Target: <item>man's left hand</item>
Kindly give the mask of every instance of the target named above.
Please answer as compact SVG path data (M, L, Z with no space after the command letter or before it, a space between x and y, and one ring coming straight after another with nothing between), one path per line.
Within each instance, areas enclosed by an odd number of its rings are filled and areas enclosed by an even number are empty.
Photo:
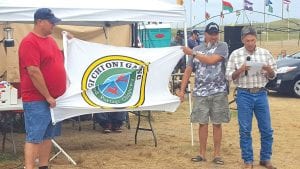
M265 65L261 68L264 70L268 72L269 74L273 72L273 68L272 70L271 66L267 65Z

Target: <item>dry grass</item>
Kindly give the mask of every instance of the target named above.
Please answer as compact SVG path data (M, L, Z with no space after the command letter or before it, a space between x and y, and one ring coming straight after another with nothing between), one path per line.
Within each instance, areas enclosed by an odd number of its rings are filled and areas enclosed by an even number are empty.
M76 166L70 164L63 155L59 155L56 159L51 162L52 169L156 169L188 169L199 168L208 169L223 168L230 169L241 168L242 162L240 155L238 127L235 110L233 111L231 123L223 125L223 132L222 152L225 162L224 166L216 166L211 162L213 150L211 126L209 129L209 136L207 148L207 156L208 162L202 163L193 163L189 159L198 153L197 125L193 126L194 138L194 146L191 145L191 130L189 120L189 105L186 100L178 109L175 113L153 113L153 124L158 142L158 147L154 147L153 138L151 132L140 131L138 134L138 144L134 144L135 129L137 120L134 115L130 115L131 125L131 130L125 129L121 134L102 134L101 129L97 126L96 130L92 130L92 121L87 121L82 123L82 132L72 127L72 123L64 123L62 136L56 140L72 157L79 164ZM285 169L294 169L299 168L300 164L300 108L299 99L279 95L271 92L269 98L272 116L272 122L274 130L273 161L278 168ZM23 158L22 154L24 138L24 134L15 134L16 138L18 155L14 160L8 160L0 161L0 169L13 168L20 164ZM284 48L290 53L294 51L300 50L296 41L287 43L275 42L261 44L275 54ZM253 143L255 164L255 168L263 168L258 166L260 143L259 133L257 127L256 120L253 120ZM11 145L7 144L7 151L11 151ZM147 123L144 119L141 124L147 127ZM232 93L229 97L232 99Z

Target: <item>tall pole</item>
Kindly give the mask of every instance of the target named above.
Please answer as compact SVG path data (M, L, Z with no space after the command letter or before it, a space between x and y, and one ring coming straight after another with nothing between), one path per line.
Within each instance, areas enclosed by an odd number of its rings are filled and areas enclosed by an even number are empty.
M268 31L269 27L269 22L267 22L267 29L266 33L267 39L267 43L269 40L269 36L267 35L269 35Z
M282 21L283 19L283 9L284 5L283 0L282 1Z
M282 1L282 22L284 17L283 16L283 9L284 5L283 0ZM283 39L281 35L281 48L283 45ZM281 32L281 34L282 34L282 33Z
M193 2L192 1L194 0L190 0L190 27L194 26L192 24L192 20L193 16L191 15L193 15L192 12L193 12L192 8L192 4Z
M289 16L289 9L287 7L288 11L287 9L288 19L288 40L290 40L290 34L289 21L290 17ZM287 5L289 5L288 3Z
M266 10L266 0L264 0L264 29L266 33L266 39L268 39L267 31L268 31L266 28L265 14L266 13L265 8Z
M245 22L245 14L246 10L244 8L243 13L243 25Z
M208 1L204 0L205 2L205 9L204 11L205 23L206 26L206 19L207 21L206 16L206 12L207 14L206 8L207 2Z

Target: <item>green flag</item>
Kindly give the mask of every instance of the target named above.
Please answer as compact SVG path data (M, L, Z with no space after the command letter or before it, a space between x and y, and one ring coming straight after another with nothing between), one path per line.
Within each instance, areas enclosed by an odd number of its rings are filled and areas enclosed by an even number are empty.
M269 5L268 12L273 13L273 9L271 5Z

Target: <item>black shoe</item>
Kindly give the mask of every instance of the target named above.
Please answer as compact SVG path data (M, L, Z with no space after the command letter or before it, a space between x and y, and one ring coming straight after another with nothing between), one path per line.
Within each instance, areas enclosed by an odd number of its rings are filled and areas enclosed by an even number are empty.
M111 130L112 128L110 123L109 123L107 124L106 124L102 126L103 128L103 133L111 133Z
M112 127L112 131L119 133L121 133L123 131L121 127L121 125L117 125Z

